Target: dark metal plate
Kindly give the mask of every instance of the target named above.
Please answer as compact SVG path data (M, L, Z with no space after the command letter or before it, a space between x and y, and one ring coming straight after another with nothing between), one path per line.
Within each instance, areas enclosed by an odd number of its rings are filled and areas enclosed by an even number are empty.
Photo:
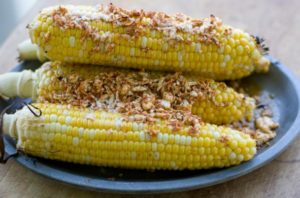
M280 125L275 139L271 141L269 146L260 150L258 154L250 161L237 166L224 169L219 169L200 171L159 171L151 172L147 171L97 167L71 164L32 157L21 154L14 158L21 164L35 172L53 179L82 187L102 191L129 193L147 193L170 192L187 190L209 186L230 180L246 174L264 165L280 154L296 137L300 129L300 86L296 77L283 65L274 59L269 57L272 62L270 73L262 75L254 75L247 79L248 83L254 82L259 83L262 89L275 96L274 101L276 105L276 111L280 116L276 118ZM25 69L36 69L41 63L33 62L26 62L16 66L12 71L19 71ZM14 142L6 137L5 140L7 153L14 153L15 149ZM2 100L0 103L0 109L3 109L10 101L7 102Z

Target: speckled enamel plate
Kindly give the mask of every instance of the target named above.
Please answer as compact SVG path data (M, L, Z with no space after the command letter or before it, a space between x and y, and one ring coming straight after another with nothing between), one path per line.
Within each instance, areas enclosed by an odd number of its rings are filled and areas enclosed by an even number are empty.
M299 110L300 104L300 86L296 77L283 65L274 59L269 57L272 62L270 73L262 75L254 75L247 79L248 82L255 82L259 83L263 90L271 94L275 97L273 101L275 105L278 115L275 119L280 123L280 127L277 131L277 137L270 142L270 146L261 149L253 159L240 165L223 169L217 169L201 171L159 171L153 172L137 170L131 170L77 165L31 157L20 154L14 158L15 160L29 169L37 173L56 180L81 187L100 191L104 191L124 193L151 193L180 191L200 188L213 185L239 177L248 173L264 165L269 162L281 153L296 137L300 129L300 114ZM17 65L13 71L19 71L25 69L35 69L40 63L27 62ZM15 152L15 146L13 141L6 137L5 140L7 153L11 153ZM0 108L3 109L8 103L4 101L0 101Z

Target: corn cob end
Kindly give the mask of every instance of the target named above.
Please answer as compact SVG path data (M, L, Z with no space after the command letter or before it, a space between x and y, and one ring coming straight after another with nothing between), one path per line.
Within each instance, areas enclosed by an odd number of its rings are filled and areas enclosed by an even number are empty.
M267 59L267 58L263 56L255 63L256 67L255 69L257 73L265 73L269 71L270 64L271 64L269 59Z
M42 62L46 61L47 59L42 49L41 51L37 45L32 43L30 39L28 39L19 44L17 49L19 53L19 60L38 60Z
M29 70L25 70L21 72L13 72L2 74L0 76L0 95L6 97L6 98L23 97L32 97L34 100L36 97L36 92L35 81L36 77L35 73Z
M16 128L16 116L17 118L16 114L4 114L3 121L3 131L9 135L11 137L15 139L17 139L18 135L17 137Z

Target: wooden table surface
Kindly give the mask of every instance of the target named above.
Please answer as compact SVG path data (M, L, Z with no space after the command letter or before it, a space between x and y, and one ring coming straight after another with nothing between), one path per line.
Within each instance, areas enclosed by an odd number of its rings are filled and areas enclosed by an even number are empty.
M204 0L200 1L194 0L187 1L183 0L173 1L148 0L132 1L120 0L122 1L111 1L118 5L127 8L143 8L147 10L157 10L172 13L182 12L195 17L205 17L213 14L223 19L224 22L243 29L254 34L264 37L271 50L271 54L287 65L296 75L300 77L300 71L299 67L300 63L300 46L298 42L300 41L300 15L298 14L300 6L300 1L294 0L260 0L250 1L230 0L226 1L220 0L216 1ZM267 165L247 175L225 183L202 189L186 192L166 194L161 195L158 197L274 197L300 197L300 136L282 155ZM45 178L34 173L18 164L14 160L10 160L6 165L0 165L0 197L124 197L129 195L120 195L94 192L67 185ZM28 35L25 27L38 12L42 8L50 5L61 4L99 4L103 1L60 1L56 0L52 1L40 0L24 18L12 33L0 49L0 73L5 72L17 64L17 54L16 50L17 44L28 37ZM154 195L148 195L145 197L154 197Z

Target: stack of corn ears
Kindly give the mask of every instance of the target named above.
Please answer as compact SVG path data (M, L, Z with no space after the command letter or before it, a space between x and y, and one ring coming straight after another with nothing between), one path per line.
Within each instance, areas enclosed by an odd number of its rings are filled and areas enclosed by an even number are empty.
M158 12L128 11L111 5L93 7L83 6L58 6L44 9L28 26L31 42L22 43L19 49L21 59L30 59L51 60L35 71L25 71L0 75L0 94L7 97L31 97L35 104L42 112L42 116L36 117L25 107L14 114L4 114L4 131L17 140L17 148L28 154L45 158L92 165L146 169L203 169L236 165L253 158L256 152L256 142L249 135L221 125L252 118L255 107L255 100L237 92L223 83L214 80L233 80L248 76L254 72L267 72L270 63L263 55L265 49L257 39L242 31L223 24L219 19L213 16L202 20L189 17L181 14L173 15Z

